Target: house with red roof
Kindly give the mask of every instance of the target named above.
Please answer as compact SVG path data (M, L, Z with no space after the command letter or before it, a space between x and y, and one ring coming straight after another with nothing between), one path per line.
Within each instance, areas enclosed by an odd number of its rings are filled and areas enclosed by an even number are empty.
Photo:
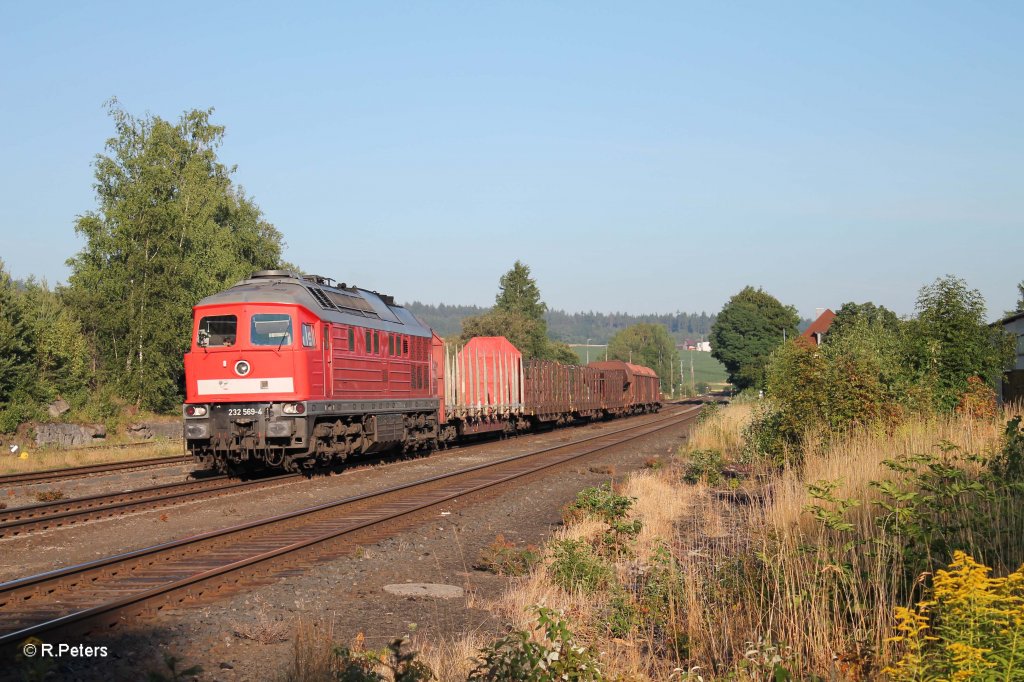
M821 345L822 340L837 315L829 309L825 309L800 336L806 339L815 345Z

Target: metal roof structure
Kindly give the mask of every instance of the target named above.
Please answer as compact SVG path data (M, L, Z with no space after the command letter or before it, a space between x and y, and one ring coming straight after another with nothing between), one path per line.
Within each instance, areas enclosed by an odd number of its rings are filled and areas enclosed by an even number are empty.
M343 284L335 286L332 279L320 276L306 275L284 270L267 270L253 273L249 279L242 280L230 288L201 300L195 307L236 303L261 303L294 304L304 307L325 321L422 337L432 337L432 330L408 310L395 304L392 296Z

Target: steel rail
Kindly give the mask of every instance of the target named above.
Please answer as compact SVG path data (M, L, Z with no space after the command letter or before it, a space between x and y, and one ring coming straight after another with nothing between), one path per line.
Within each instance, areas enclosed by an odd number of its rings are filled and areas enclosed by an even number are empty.
M323 543L387 524L432 507L578 459L695 418L699 405L664 417L571 442L547 447L456 471L259 520L0 584L0 646L107 614L112 618L129 607L145 610L171 602L200 597L231 573L239 581L248 573L274 573L274 560L291 562L322 558Z
M29 532L69 526L86 521L119 516L129 513L165 507L174 504L235 493L247 488L259 489L302 476L296 473L245 481L239 481L224 475L183 482L170 483L121 492L95 495L21 507L0 511L0 539L15 537Z
M259 489L287 480L299 478L302 473L292 473L272 476L255 480L239 481L224 475L213 476L199 480L170 483L124 491L73 498L18 507L0 511L0 539L22 536L30 532L69 527L87 521L112 518L130 513L157 509L183 503L240 492L247 488ZM376 457L346 468L348 472L380 464L381 458Z
M173 456L143 459L126 460L73 467L0 475L0 486L11 485L22 485L108 473L187 463L194 461L191 455L177 455Z

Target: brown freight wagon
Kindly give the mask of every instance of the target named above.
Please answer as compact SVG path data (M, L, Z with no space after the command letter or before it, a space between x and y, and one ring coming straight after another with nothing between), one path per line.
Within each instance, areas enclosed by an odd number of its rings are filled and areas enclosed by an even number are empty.
M561 423L575 419L602 416L605 407L603 403L600 372L591 368L572 365L564 365L555 361L529 360L524 362L524 403L527 414L540 421Z
M601 371L605 403L609 412L616 414L627 414L658 411L661 405L660 384L656 373L649 368L617 360L590 363L589 367Z

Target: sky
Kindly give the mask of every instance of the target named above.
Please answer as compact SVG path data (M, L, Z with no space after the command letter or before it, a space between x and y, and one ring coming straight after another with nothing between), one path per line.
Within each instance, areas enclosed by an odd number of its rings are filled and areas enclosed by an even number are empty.
M213 121L228 128L219 156L288 242L285 257L305 270L394 295L400 301L490 305L500 277L518 258L529 265L549 306L570 311L714 312L746 284L762 287L806 316L847 301L871 301L911 315L918 289L945 274L959 275L986 297L991 320L1016 303L1024 220L1024 3L832 2L739 3L625 2L5 3L0 9L0 256L13 276L67 281L66 259L83 247L74 230L74 217L96 208L93 161L114 129L103 103L114 96L128 112L176 120L186 109L214 107Z

